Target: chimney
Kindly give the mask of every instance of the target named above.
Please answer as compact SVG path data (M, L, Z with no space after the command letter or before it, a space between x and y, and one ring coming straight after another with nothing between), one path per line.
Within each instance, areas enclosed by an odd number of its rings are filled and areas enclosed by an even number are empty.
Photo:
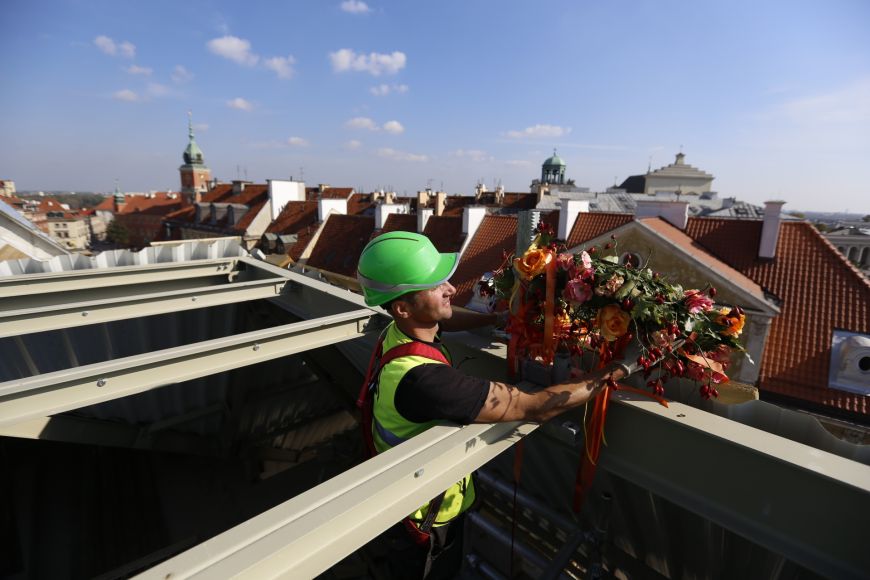
M387 219L390 212L390 206L383 204L378 204L374 207L375 213L375 230L382 230L383 226Z
M463 212L462 229L465 239L460 250L460 255L464 254L465 250L472 239L475 235L483 220L487 213L486 206L466 206Z
M435 216L442 216L445 210L447 201L447 193L439 190L436 194L435 211Z
M427 223L429 219L435 211L431 208L422 208L417 211L417 233L423 233Z
M429 190L422 190L418 191L417 198L417 206L418 212L422 208L428 206L429 198Z
M396 202L396 192L392 191L391 191L384 193L384 203L391 204L395 204Z
M688 212L689 202L685 201L643 200L638 200L635 215L636 219L651 217L661 217L679 229L685 230L688 219Z
M322 198L318 200L318 221L321 222L325 221L329 214L333 212L341 214L347 214L347 200L342 198Z
M781 208L787 202L781 201L766 201L759 249L759 257L771 259L775 257L780 225L780 221Z
M589 201L579 200L575 200L563 198L560 203L559 222L558 227L557 238L561 240L567 240L573 226L579 214L580 213L589 213Z
M545 183L537 183L534 192L537 196L536 206L542 202L543 198L549 191L549 185Z

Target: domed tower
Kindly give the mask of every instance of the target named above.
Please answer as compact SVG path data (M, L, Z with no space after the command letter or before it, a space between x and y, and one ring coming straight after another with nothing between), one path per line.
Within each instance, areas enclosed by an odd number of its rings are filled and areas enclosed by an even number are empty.
M126 205L126 198L125 194L121 191L119 185L118 180L116 180L115 185L115 189L113 195L113 200L114 204L115 212L121 212Z
M203 153L195 141L192 123L192 116L189 112L189 142L183 154L184 164L179 168L181 180L181 192L190 203L199 201L201 194L208 190L208 183L211 178L210 170L204 163Z
M555 148L553 155L544 161L542 167L541 184L565 184L566 163L556 154Z

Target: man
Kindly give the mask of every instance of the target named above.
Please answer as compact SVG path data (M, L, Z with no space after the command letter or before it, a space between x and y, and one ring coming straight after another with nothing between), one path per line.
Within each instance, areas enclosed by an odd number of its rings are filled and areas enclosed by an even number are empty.
M586 376L581 380L562 383L528 394L509 384L468 376L432 357L409 355L393 359L381 369L374 398L372 434L377 451L382 452L445 420L463 424L525 420L542 422L588 401L611 379L619 380L628 373L622 364ZM383 334L383 353L412 341L428 345L449 356L440 340L440 331L464 330L494 324L497 316L470 312L454 312L450 303L457 290L448 281L458 265L458 254L440 254L428 238L417 233L391 232L375 238L364 249L359 260L358 277L368 306L383 306L394 319ZM470 474L449 488L437 503L437 512L430 514L428 503L384 535L390 542L390 561L393 578L453 578L461 565L461 516L473 503L476 494ZM431 537L421 546L419 530L427 531L431 524Z

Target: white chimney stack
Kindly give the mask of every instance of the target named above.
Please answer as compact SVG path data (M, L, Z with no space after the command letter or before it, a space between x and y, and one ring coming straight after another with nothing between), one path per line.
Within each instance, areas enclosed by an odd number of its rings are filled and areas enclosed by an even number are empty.
M484 218L487 214L487 210L485 206L466 206L463 211L462 232L466 236L459 254L463 255L465 251L481 224Z
M760 242L759 247L759 257L764 258L774 258L776 254L776 250L781 218L780 220L781 208L787 202L781 201L766 201Z
M689 202L685 201L643 200L638 200L635 215L636 219L652 217L661 217L679 229L683 230L687 227Z
M388 216L390 212L390 206L383 204L377 204L374 208L375 225L375 229L379 230L383 229L383 226L386 221Z
M423 233L429 218L433 215L434 211L432 208L418 208L417 215L417 233Z
M580 213L589 213L589 201L581 200L575 200L564 198L560 201L559 223L558 226L557 238L561 240L567 240L573 226L579 214Z
M342 214L347 214L347 200L340 198L322 198L318 200L318 221L323 222L331 212Z

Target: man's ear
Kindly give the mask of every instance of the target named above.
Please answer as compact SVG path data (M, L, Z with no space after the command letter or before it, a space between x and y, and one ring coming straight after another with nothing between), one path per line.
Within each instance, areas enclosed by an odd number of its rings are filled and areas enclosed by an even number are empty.
M391 313L395 319L396 318L406 319L411 316L410 305L406 300L398 299L392 302L391 309Z

